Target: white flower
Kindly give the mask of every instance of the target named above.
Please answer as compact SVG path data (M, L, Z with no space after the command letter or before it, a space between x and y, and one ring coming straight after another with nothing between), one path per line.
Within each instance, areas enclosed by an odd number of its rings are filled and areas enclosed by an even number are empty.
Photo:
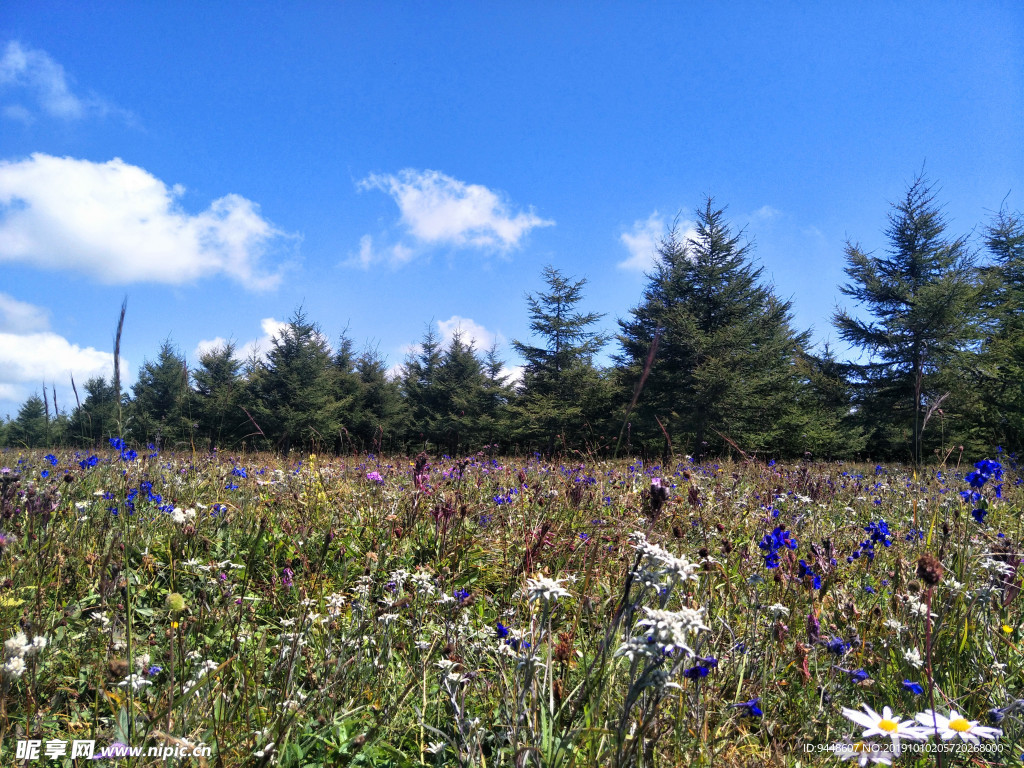
M998 739L1002 733L1001 729L978 725L978 721L969 721L956 711L952 710L947 718L929 709L915 716L917 721L927 728L929 733L933 733L937 730L941 741L947 741L958 739L964 742L979 744L981 739Z
M445 742L432 742L427 746L427 751L428 751L435 755L441 754L446 748Z
M901 739L917 741L925 740L928 735L920 726L916 725L914 720L899 721L893 714L890 708L885 706L881 715L865 704L861 704L865 713L846 708L842 708L842 714L848 719L866 728L861 737L879 736L892 739L894 751L899 752Z
M150 681L139 675L133 673L128 676L122 681L118 683L118 687L131 687L133 691L138 691L147 686L152 685Z
M639 655L655 656L680 650L693 653L689 646L690 635L709 628L702 621L702 609L696 610L685 607L676 612L645 607L647 617L637 622L637 627L644 629L644 636L631 638L616 651L616 656L625 656L632 661Z
M563 597L570 597L570 593L561 586L561 582L565 579L552 579L539 575L537 579L527 579L527 590L530 602L540 601L547 602L551 602Z
M901 622L895 619L888 619L882 625L894 634L899 634L906 628Z
M270 742L261 749L254 752L253 756L258 758L262 758L271 753L274 749L274 742Z
M862 767L872 764L892 765L893 750L891 746L876 743L859 741L855 743L846 742L833 745L832 751L842 760L856 760L858 765Z
M29 641L24 633L20 631L5 642L4 647L8 656L19 657L24 655L29 645Z
M789 616L790 612L788 608L780 604L776 603L768 607L767 611L773 619L785 618Z
M17 655L10 658L3 666L3 670L6 675L14 679L20 678L25 673L25 663L24 659L21 655Z
M183 510L179 507L175 507L171 513L171 518L173 522L177 524L182 525L186 522L186 517Z
M42 636L37 636L33 638L30 653L38 653L45 649L48 644L48 640Z
M908 610L912 616L916 616L920 618L937 618L936 613L929 613L927 605L915 598L910 598L907 602L907 606Z
M919 651L917 648L912 648L903 652L904 660L915 669L921 669L923 666L923 661Z
M419 571L412 575L411 579L418 593L428 595L432 595L435 590L431 574L423 571Z

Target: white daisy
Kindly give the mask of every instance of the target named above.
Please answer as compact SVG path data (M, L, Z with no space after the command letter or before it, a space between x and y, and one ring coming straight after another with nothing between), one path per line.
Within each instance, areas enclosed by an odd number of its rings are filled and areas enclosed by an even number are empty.
M927 739L928 733L916 724L914 720L899 721L888 706L884 707L881 715L867 705L862 704L865 713L843 707L842 713L846 718L867 729L862 733L862 738L866 739L872 736L879 736L892 739L894 751L898 753L900 749L900 740L922 741Z
M957 740L979 744L981 739L998 739L1002 733L1001 729L984 726L980 726L978 721L969 721L956 711L952 710L947 718L929 709L916 715L916 720L927 728L929 732L937 731L942 741Z

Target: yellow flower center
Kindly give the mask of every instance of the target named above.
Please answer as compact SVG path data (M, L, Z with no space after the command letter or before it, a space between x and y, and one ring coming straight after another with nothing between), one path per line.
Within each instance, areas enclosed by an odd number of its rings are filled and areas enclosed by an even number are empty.
M890 733L896 732L898 728L898 723L892 720L886 719L881 719L878 724L878 727L887 732Z
M959 718L954 720L950 721L949 726L953 731L964 732L969 731L971 727L970 723L965 718Z
M1002 624L1002 631L1007 634L1011 634L1013 631L1013 627L1009 626L1011 625L1004 624L1003 626Z

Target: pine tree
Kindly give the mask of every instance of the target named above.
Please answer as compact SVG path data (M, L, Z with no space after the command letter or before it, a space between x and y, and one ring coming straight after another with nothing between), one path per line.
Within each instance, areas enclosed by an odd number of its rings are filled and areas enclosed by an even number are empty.
M192 372L195 408L199 434L212 450L225 445L232 445L245 433L247 418L242 408L245 392L245 383L240 374L242 363L235 358L236 347L232 341L200 354L198 367Z
M113 382L101 377L93 377L86 381L83 388L86 395L85 400L73 412L69 429L72 439L79 441L88 446L94 446L111 437L119 436L118 425L117 392Z
M839 289L865 308L871 319L863 320L840 309L833 318L842 338L871 356L867 362L853 366L859 391L857 404L865 425L871 429L867 450L877 458L902 455L920 463L924 452L923 433L929 420L941 406L947 415L957 407L958 367L977 337L979 316L978 287L973 258L963 238L950 239L946 233L947 225L924 178L916 178L901 201L894 204L885 233L890 243L887 256L875 256L865 252L859 246L848 242L846 272L851 281Z
M375 349L365 349L355 361L355 371L359 387L357 392L354 410L356 417L353 430L354 435L364 449L377 453L387 450L392 451L400 449L405 436L407 417L406 403L403 399L399 382L390 378L385 362Z
M734 235L724 217L724 209L716 209L710 197L696 215L696 234L685 241L674 226L659 245L659 259L639 306L632 311L632 318L620 321L622 353L617 357L628 393L640 395L631 431L650 443L667 436L677 448L685 443L696 457L726 450L730 440L744 450L784 451L791 448L799 420L795 407L798 381L795 362L800 350L806 346L808 334L795 332L791 326L790 303L777 298L770 287L760 284L761 270L752 265L750 244L741 242L742 233Z
M431 323L427 328L417 350L408 355L403 367L402 380L402 390L409 407L409 427L408 438L410 445L419 449L428 447L427 442L437 442L438 415L441 411L441 405L437 383L443 360L443 352L440 340Z
M337 404L333 396L332 352L327 341L316 324L310 322L300 307L295 312L284 329L273 340L265 361L254 361L255 402L253 412L259 415L257 422L278 449L287 451L294 446L334 445L339 425Z
M979 367L979 389L983 406L983 418L990 439L1013 449L1024 448L1024 218L1019 214L1001 210L985 230L985 243L994 260L993 265L986 270L987 320Z
M592 328L604 315L580 312L576 307L582 300L586 279L573 280L564 276L559 269L549 266L542 271L548 290L526 296L532 334L541 341L542 347L513 340L513 348L525 361L522 384L514 406L514 415L519 427L517 437L536 447L543 447L550 456L558 443L576 445L581 441L587 421L595 414L585 407L589 392L596 384L599 377L592 360L607 341L607 337Z
M162 343L155 361L145 361L140 368L137 380L132 389L134 397L130 410L129 431L132 438L141 443L155 443L157 447L189 445L192 433L191 409L188 367L184 357L168 339Z
M28 448L40 447L47 444L48 421L44 399L33 393L20 407L17 415L9 426L9 440L12 445Z

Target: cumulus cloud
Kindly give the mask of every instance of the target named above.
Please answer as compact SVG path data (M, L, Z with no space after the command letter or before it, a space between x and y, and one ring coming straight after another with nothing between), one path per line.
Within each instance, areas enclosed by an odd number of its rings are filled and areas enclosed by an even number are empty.
M0 92L4 97L3 113L7 118L27 122L33 122L37 110L51 117L67 120L76 120L92 115L101 116L114 113L130 119L130 114L111 105L95 95L79 96L73 92L64 68L44 51L32 48L18 41L8 41L0 58ZM23 103L10 102L11 98L18 98L32 105L32 110Z
M472 343L476 352L482 357L495 344L502 348L506 343L506 338L499 332L492 331L470 318L466 318L454 314L449 319L436 322L441 347L446 349L456 334L460 334L463 344ZM401 376L404 370L404 360L410 356L419 355L423 348L420 343L411 343L402 346L398 352L403 361L391 366L388 371L389 377ZM522 380L522 367L505 365L502 370L513 381Z
M48 312L42 308L17 300L6 294L0 293L0 332L20 334L47 329L49 325Z
M90 347L82 347L49 330L46 311L0 293L0 401L10 401L14 407L45 384L69 389L71 375L79 385L93 376L111 377L113 370L113 354ZM130 371L128 361L121 357L121 371ZM65 409L69 402L65 399L61 404Z
M507 252L520 246L528 233L538 227L552 226L555 222L537 216L532 209L516 212L503 195L479 184L468 184L437 171L406 169L396 174L372 174L358 184L360 189L378 189L390 195L399 207L402 224L415 243L422 245L444 245ZM360 243L360 264L367 265L375 260L371 241L366 236ZM408 260L414 255L411 248L404 246L405 250L398 254Z
M629 257L617 263L619 269L638 272L648 272L654 269L658 260L657 253L658 245L669 229L659 211L654 211L647 219L635 221L630 230L622 233L619 239L629 253ZM697 236L693 221L682 221L675 223L682 232L681 240L686 241Z
M179 184L171 187L141 168L117 159L102 163L36 153L24 160L0 162L0 261L21 261L43 269L71 269L110 284L141 282L179 284L221 273L254 290L269 289L280 281L280 273L265 273L261 262L297 239L283 233L260 216L258 205L233 193L215 200L206 210L194 215L183 211L179 202L185 190Z
M262 335L240 344L236 344L234 358L243 361L247 360L255 354L259 358L265 360L273 345L273 339L281 335L290 324L286 321L280 321L271 317L262 319L260 323ZM214 338L199 341L193 352L193 359L198 360L205 353L226 345L229 340L224 337L218 336Z
M464 344L473 343L477 351L486 352L496 342L501 343L503 339L502 335L490 331L470 318L464 318L454 314L450 319L437 322L439 333L445 346L449 344L457 333L461 334L461 339Z

